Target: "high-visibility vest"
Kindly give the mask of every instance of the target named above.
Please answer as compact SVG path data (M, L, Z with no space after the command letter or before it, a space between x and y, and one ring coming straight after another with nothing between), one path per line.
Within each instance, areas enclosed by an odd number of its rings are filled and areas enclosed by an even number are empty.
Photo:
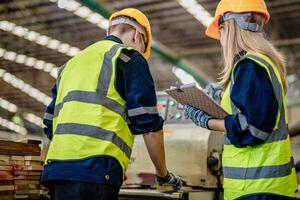
M57 83L58 89L53 121L53 136L46 159L46 164L52 161L62 161L79 160L97 156L110 156L116 158L122 167L124 174L128 165L132 149L134 138L128 126L128 120L125 101L120 95L116 89L116 77L117 59L119 58L126 62L131 59L122 53L122 49L128 48L113 41L104 40L96 43L88 47L66 63L60 71L58 76Z
M231 74L230 82L224 93L222 100L221 105L229 114L237 114L242 129L246 129L250 130L251 134L258 138L264 140L264 143L253 147L248 146L243 148L236 148L225 136L224 153L223 151L222 161L224 176L224 200L238 199L239 197L256 194L269 193L291 197L295 197L295 193L297 185L294 164L292 156L289 136L287 127L288 119L287 114L286 97L283 91L283 87L279 72L271 60L267 57L261 54L253 52L249 52L236 62ZM231 90L234 84L234 70L238 63L245 59L250 59L266 70L270 79L278 104L278 111L276 124L271 133L267 133L247 123L247 119L238 109L231 100L230 96Z

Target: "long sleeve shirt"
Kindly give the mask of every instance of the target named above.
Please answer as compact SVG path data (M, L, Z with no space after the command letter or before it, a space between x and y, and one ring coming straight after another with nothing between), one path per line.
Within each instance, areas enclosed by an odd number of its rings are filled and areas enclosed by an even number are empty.
M265 69L259 66L254 62L250 60L244 60L239 63L234 74L234 83L230 97L236 107L240 110L242 115L247 119L248 124L267 133L271 133L276 123L276 118L278 110L278 105L271 83L271 81ZM237 113L233 115L230 115L225 118L225 125L227 132L227 136L233 145L237 147L255 146L264 142L264 141L254 136L249 129L242 130Z
M117 60L116 88L121 97L126 101L126 105L130 122L129 127L132 133L136 135L151 132L155 132L161 130L163 125L163 120L155 110L157 102L154 84L149 68L148 64L141 54L134 50L123 50L123 53L132 59L126 63L120 59ZM93 182L114 185L112 186L120 187L123 181L123 173L122 168L116 159L112 157L101 156L91 158L77 161L55 161L45 167L41 180L44 185L46 185L56 180L68 180L88 182ZM53 134L51 117L53 114L57 91L57 86L55 85L52 90L52 94L53 100L47 108L44 120L45 127L44 131L48 138L51 139ZM104 40L111 40L119 43L123 43L120 39L114 36L107 36Z

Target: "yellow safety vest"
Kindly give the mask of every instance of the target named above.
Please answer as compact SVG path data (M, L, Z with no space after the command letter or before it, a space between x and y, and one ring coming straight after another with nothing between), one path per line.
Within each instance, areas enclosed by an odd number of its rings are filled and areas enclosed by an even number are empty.
M231 74L230 82L224 93L222 100L221 105L229 114L237 114L242 129L247 129L256 137L265 141L264 143L253 147L248 146L243 148L238 148L231 144L228 138L225 136L224 153L223 151L222 161L224 176L224 200L230 200L237 199L244 196L256 194L269 193L291 197L295 197L296 186L296 180L294 164L291 151L291 147L287 127L288 119L287 114L286 97L284 93L280 75L277 69L269 58L261 54L253 52L249 52L236 62ZM246 117L240 113L238 109L233 103L230 98L230 93L234 83L234 70L238 63L245 59L250 59L266 70L270 78L278 104L278 111L276 123L272 133L267 133L247 123Z
M110 156L116 158L119 162L123 169L123 174L126 171L129 161L132 149L134 138L129 129L125 101L120 95L115 88L116 78L116 62L118 57L127 63L131 58L122 53L122 49L127 48L125 46L109 40L103 40L92 45L85 49L78 55L68 61L60 71L57 81L57 85L58 89L53 121L53 137L51 142L46 160L46 164L56 160L63 161L84 159L95 156Z

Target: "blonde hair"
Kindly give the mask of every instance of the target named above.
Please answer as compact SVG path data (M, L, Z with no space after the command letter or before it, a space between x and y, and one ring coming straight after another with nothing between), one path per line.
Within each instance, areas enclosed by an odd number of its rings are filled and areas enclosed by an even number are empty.
M277 68L280 74L283 86L285 94L287 90L286 73L286 62L284 56L264 37L264 33L260 32L259 33L255 32L247 31L240 28L233 18L221 24L222 29L222 42L223 54L225 66L221 73L220 82L218 82L222 85L228 84L232 70L234 65L235 57L241 50L258 52L268 57L274 64ZM263 26L264 22L264 18L258 14L254 14L249 18L250 22L254 22L258 24Z

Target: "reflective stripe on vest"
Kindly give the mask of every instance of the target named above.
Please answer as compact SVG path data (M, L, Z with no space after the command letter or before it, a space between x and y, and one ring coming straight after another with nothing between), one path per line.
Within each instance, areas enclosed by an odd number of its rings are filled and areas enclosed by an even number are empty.
M270 166L256 167L243 168L233 167L223 167L224 175L226 178L235 179L256 179L271 178L287 176L287 175L291 174L292 170L294 166L294 161L291 157L291 161L285 164L281 165Z
M275 70L272 65L259 54L250 54L248 53L235 64L245 59L250 59L259 64L266 69L270 78L275 96L278 103L278 111L279 115L276 121L276 128L271 133L267 133L255 127L248 123L246 118L239 110L230 99L230 95L234 82L234 67L232 71L230 84L225 92L224 99L222 103L223 108L233 114L236 114L242 130L248 130L255 137L264 141L263 143L254 147L250 147L238 148L231 144L230 140L226 136L224 143L223 161L224 183L224 199L236 199L246 195L262 193L270 193L293 197L296 186L294 163L291 153L290 144L288 135L287 124L285 117L285 105L283 99L282 85L279 81L278 73L276 76Z
M130 158L131 152L131 148L118 136L114 133L114 132L102 129L98 127L87 125L71 123L66 123L62 124L59 124L56 129L56 134L67 133L75 134L78 135L82 135L92 137L103 140L109 141L116 145L117 146L125 153L129 160Z

